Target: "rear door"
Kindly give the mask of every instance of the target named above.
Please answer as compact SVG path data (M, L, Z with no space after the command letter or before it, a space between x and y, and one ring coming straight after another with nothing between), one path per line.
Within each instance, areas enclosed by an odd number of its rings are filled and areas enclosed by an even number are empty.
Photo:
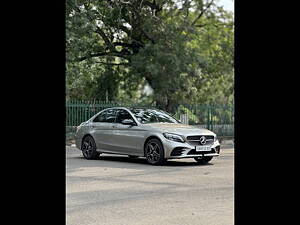
M117 151L127 154L134 154L143 155L143 147L144 135L145 131L142 130L139 126L135 125L127 125L121 124L122 120L129 119L134 120L128 111L123 109L119 109L117 114L116 121L113 132L114 142L114 150Z
M96 117L94 119L91 124L91 134L94 136L96 143L98 149L108 150L109 151L113 150L114 141L113 138L113 126L115 123L116 116L117 110L115 109L109 109L102 112Z

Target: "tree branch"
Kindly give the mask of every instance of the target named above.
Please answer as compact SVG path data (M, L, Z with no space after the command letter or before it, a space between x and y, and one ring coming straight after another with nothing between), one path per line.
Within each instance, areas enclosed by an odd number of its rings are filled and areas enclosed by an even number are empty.
M200 27L198 28L204 27L208 25L208 23L204 23L204 24L195 25L195 27Z
M94 58L104 56L113 56L123 58L129 60L128 57L125 56L125 55L118 53L120 52L116 52L110 53L112 52L100 52L96 53L92 53L86 56L81 57L76 60L80 62L85 60L89 58Z
M114 47L108 38L102 30L101 30L97 25L96 30L95 32L99 34L102 38L106 44L108 48L112 51L116 50L114 48Z
M123 65L127 66L131 64L127 63L109 63L101 62L97 62L95 63L101 64L113 66L118 66Z
M113 42L112 44L115 46L120 46L132 48L136 47L136 45L127 43L119 42Z
M155 0L153 2L147 1L143 1L142 4L146 6L149 6L153 12L153 10L157 10L155 11L158 12L162 10L162 6L159 6L159 4L157 4Z
M211 0L211 1L207 6L206 8L202 10L195 20L192 22L191 26L195 25L195 24L204 14L210 7L213 3L214 1L215 0Z
M145 31L140 28L140 29L144 36L152 42L152 44L156 44L155 43L154 39L149 36Z
M131 31L130 29L123 25L117 25L117 29L118 28L124 32L128 34L128 37Z

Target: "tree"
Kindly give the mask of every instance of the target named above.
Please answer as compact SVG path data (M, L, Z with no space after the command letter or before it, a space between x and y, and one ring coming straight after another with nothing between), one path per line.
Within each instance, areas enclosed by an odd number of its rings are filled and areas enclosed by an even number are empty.
M222 92L223 83L214 81L225 81L230 84L230 79L233 75L233 26L232 15L215 5L213 0L206 1L198 0L135 0L127 1L123 0L83 1L67 0L67 77L70 93L75 90L74 83L83 82L89 91L82 89L80 95L90 98L104 99L105 93L109 92L110 100L121 99L120 93L132 96L146 84L153 89L152 99L159 107L171 112L176 104L187 101L191 103L209 101L208 94L202 92L209 86ZM215 94L211 90L209 94Z

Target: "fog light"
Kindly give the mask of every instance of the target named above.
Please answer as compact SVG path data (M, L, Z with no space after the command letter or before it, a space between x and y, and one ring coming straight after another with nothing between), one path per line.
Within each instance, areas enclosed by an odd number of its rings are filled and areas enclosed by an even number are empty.
M184 147L176 147L176 148L172 150L171 155L172 156L178 156L183 155L181 154L185 151Z

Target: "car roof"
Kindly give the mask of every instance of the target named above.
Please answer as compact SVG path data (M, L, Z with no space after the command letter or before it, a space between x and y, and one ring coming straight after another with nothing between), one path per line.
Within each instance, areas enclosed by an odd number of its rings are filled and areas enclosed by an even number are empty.
M160 109L149 107L109 107L111 108L107 108L103 110L116 109L125 109L129 110L138 109L143 109L154 110L158 110Z
M134 109L142 109L155 110L159 110L159 109L151 107L129 107L127 108L131 110Z

